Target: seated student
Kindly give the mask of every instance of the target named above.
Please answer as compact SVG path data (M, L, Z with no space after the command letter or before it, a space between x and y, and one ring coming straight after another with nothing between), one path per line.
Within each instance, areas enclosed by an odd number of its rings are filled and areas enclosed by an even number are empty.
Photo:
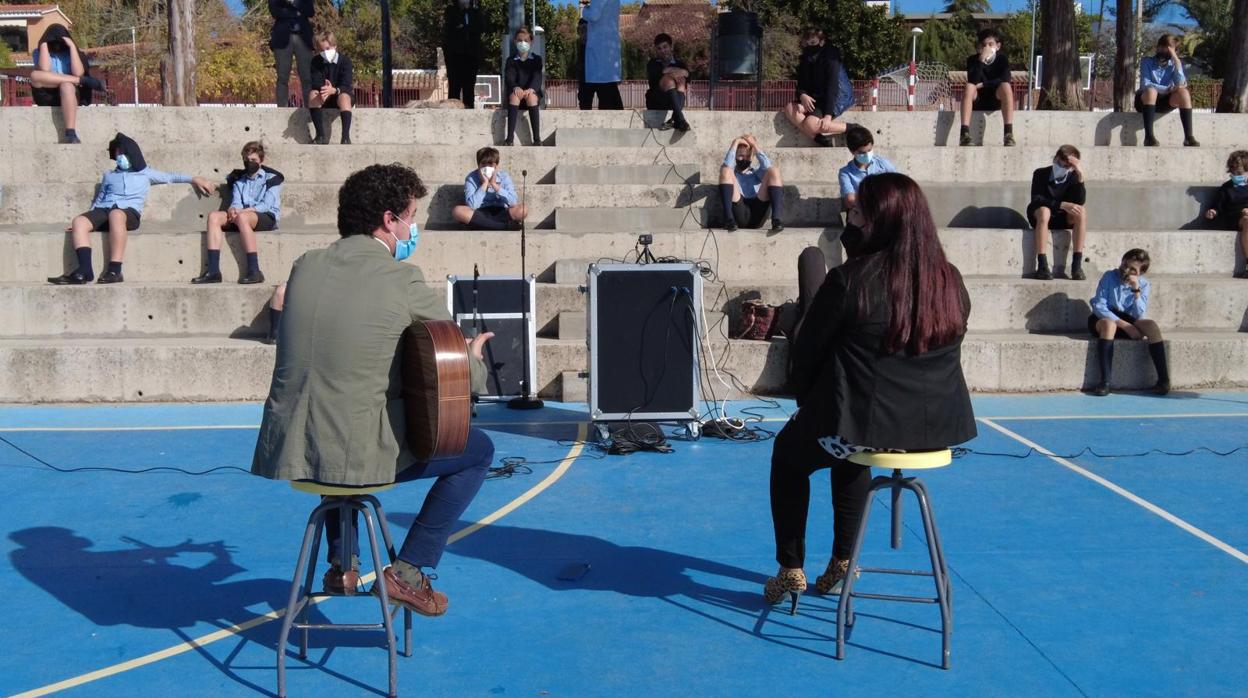
M194 189L205 196L213 192L213 187L206 178L177 173L166 173L148 167L136 141L118 132L108 146L108 156L116 161L115 169L105 172L89 210L73 219L67 231L71 232L77 263L76 269L57 277L49 277L47 282L58 285L75 285L86 284L94 279L90 235L92 231L109 231L110 257L107 270L100 275L97 283L106 284L123 282L122 265L128 232L138 228L146 199L152 184L191 183Z
M1012 146L1016 144L1013 132L1014 101L1009 60L1002 49L1002 35L995 29L988 28L980 31L977 37L978 52L966 60L967 82L963 98L960 137L960 146L974 145L970 133L970 124L973 111L1002 111L1004 123L1004 146Z
M720 170L719 187L725 220L725 229L731 232L743 227L756 229L762 227L770 212L772 221L771 232L783 231L783 184L779 170L759 147L753 134L746 134L733 140L728 149ZM753 167L753 160L756 155L758 159L758 168Z
M1135 109L1143 115L1144 146L1159 146L1153 131L1154 120L1159 107L1165 113L1178 107L1184 135L1183 146L1198 147L1200 143L1192 136L1192 100L1183 66L1177 52L1178 39L1170 34L1164 34L1158 39L1155 55L1143 57L1140 64L1140 88L1135 95ZM1159 106L1158 97L1164 98Z
M1047 281L1053 279L1046 252L1049 246L1049 229L1068 229L1072 231L1072 253L1069 275L1072 280L1084 280L1086 276L1081 267L1087 227L1085 176L1081 166L1079 149L1072 145L1063 145L1057 150L1052 165L1034 170L1031 188L1031 202L1027 208L1027 218L1035 233L1036 269L1031 278Z
M1204 213L1207 220L1214 221L1219 228L1227 230L1238 230L1240 247L1245 257L1244 266L1234 274L1235 278L1248 279L1248 173L1248 151L1238 150L1231 153L1228 158L1226 167L1230 177L1219 189L1212 206Z
M90 104L93 90L105 90L104 82L90 76L88 60L72 39L67 28L55 23L46 30L32 56L35 68L30 75L33 102L37 106L58 107L62 109L65 130L61 143L76 144L81 142L76 133L77 106Z
M1157 322L1145 318L1150 295L1150 284L1144 277L1149 268L1150 260L1147 251L1135 248L1124 254L1119 268L1106 271L1099 283L1095 295L1090 302L1093 313L1088 318L1088 330L1098 338L1097 351L1101 380L1091 391L1098 396L1108 396L1114 349L1113 340L1119 338L1146 340L1158 379L1152 391L1161 395L1169 393L1170 387L1165 348Z
M220 269L220 253L224 240L224 231L237 231L247 258L247 273L239 279L239 284L256 284L264 281L264 275L259 269L256 233L276 230L280 216L280 191L284 176L279 172L264 165L265 151L263 144L257 141L250 141L242 148L243 168L231 172L227 179L231 192L231 202L228 211L214 211L209 214L207 224L207 259L204 273L192 279L193 284L219 283L223 280Z
M675 57L672 37L666 33L660 33L653 38L656 56L647 63L647 75L649 86L645 96L647 109L663 111L672 110L672 117L664 122L660 129L665 130L674 128L682 133L691 129L683 114L689 73L687 65Z
M312 89L308 95L307 102L311 119L315 132L315 144L328 144L328 135L324 129L322 109L326 104L336 106L340 112L342 130L341 144L350 144L353 98L353 68L349 58L338 53L336 41L333 32L324 32L317 36L316 45L319 52L311 61Z
M507 120L507 136L503 145L513 145L518 116L519 108L522 103L527 107L532 137L532 145L541 146L540 123L540 106L543 95L544 78L542 57L531 52L531 35L526 27L520 27L514 34L515 53L506 61L504 93L508 95Z
M526 207L520 204L513 184L508 174L499 168L499 151L492 147L484 147L477 151L478 168L467 175L465 182L465 203L455 207L452 212L454 219L466 227L474 229L501 230L516 227L527 215Z
M898 172L896 168L887 158L873 153L873 135L869 129L858 125L852 125L845 133L846 147L854 157L839 170L838 177L841 196L842 211L847 215L841 238L842 244L846 251L847 256L852 256L861 240L862 231L848 222L848 212L856 206L858 189L863 179L869 175Z
M795 100L784 107L784 115L800 133L815 140L818 145L832 146L831 136L846 132L849 125L836 121L838 104L843 103L843 97L840 93L842 64L841 54L836 47L825 44L825 35L821 29L809 28L803 30L801 42L802 50L797 71L797 86Z

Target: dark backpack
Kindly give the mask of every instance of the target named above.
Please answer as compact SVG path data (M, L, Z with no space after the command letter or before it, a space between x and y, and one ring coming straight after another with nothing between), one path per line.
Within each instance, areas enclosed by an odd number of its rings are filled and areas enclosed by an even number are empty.
M833 117L838 116L846 111L854 104L855 100L853 84L843 63L841 63L838 79L838 89L836 102L833 106Z

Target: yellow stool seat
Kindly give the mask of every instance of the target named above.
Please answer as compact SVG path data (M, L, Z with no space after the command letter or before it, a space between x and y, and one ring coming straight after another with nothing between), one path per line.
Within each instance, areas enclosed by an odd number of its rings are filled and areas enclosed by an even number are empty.
M393 483L361 487L332 485L306 480L294 480L289 482L294 490L306 493L327 496L345 496L374 494L388 490L394 487Z
M940 450L898 453L882 452L860 452L851 455L848 460L856 464L873 467L902 470L933 469L948 466L952 460L952 452L948 449Z

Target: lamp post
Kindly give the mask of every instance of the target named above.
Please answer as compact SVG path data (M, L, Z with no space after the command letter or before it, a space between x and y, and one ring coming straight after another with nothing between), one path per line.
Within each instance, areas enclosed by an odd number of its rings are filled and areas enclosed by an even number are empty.
M911 29L912 41L912 58L909 65L908 88L908 102L907 107L908 111L914 111L917 79L917 39L924 31L919 27L915 27Z
M917 38L924 32L921 28L917 26L911 29L912 41L912 57L911 64L916 65L917 47Z
M139 103L139 95L137 79L137 38L136 27L132 26L130 29L132 41L132 67L133 89L133 100L136 107Z

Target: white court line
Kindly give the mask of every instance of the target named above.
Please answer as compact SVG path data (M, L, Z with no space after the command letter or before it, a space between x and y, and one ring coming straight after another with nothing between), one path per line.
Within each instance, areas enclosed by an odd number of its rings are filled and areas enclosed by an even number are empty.
M1134 494L1118 485L1055 454L1036 443L999 425L987 418L979 418L978 421L1031 448L1070 470L1102 486L1119 495L1244 563L1248 565L1248 553L1245 553L1150 502Z

